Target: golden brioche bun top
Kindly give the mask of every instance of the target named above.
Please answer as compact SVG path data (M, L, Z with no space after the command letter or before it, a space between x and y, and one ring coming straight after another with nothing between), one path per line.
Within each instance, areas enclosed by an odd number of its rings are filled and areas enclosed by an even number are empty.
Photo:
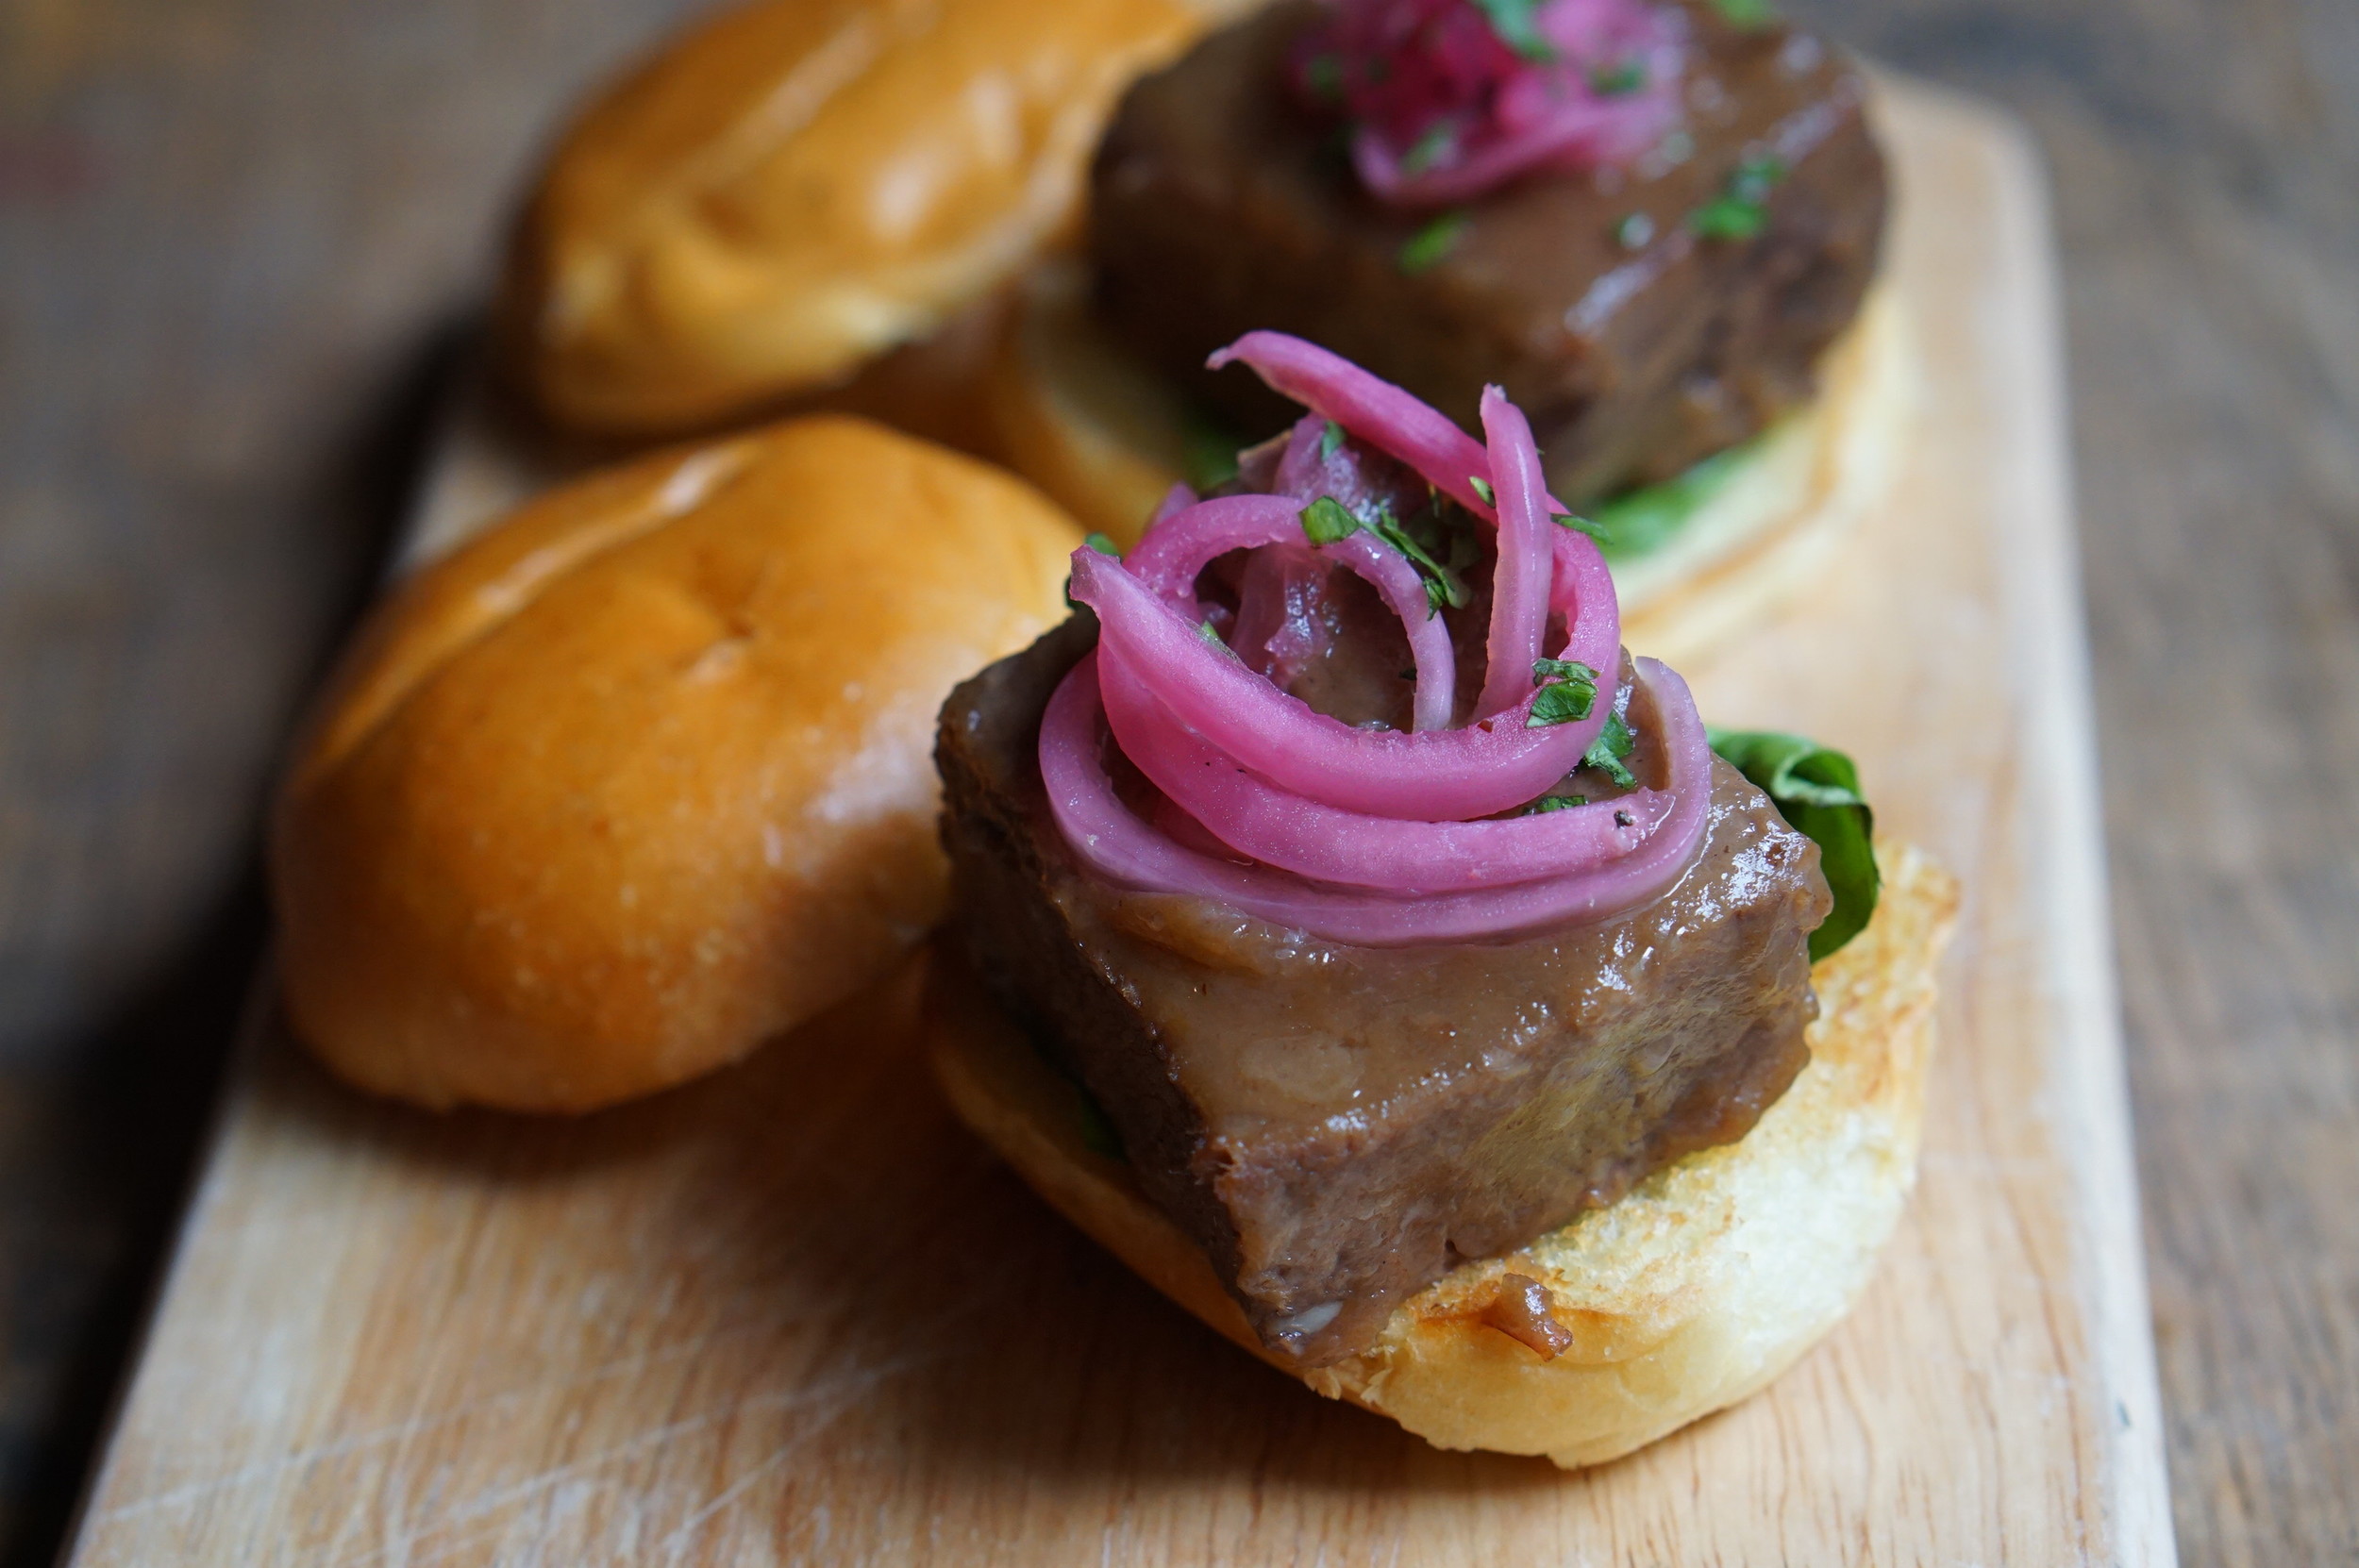
M1012 276L1075 215L1087 161L1116 94L1135 75L1182 47L1203 25L1197 10L1178 0L765 0L723 13L686 33L594 103L559 145L527 212L509 281L508 333L539 401L561 422L616 433L685 428L842 377L879 350L915 338Z
M274 823L273 871L285 934L282 965L297 1030L335 1066L366 1086L423 1102L577 1109L644 1093L716 1066L874 979L938 916L946 894L929 748L936 710L953 683L1056 624L1077 528L1027 485L987 466L853 418L819 417L621 469L557 491L400 587L358 638L298 750Z

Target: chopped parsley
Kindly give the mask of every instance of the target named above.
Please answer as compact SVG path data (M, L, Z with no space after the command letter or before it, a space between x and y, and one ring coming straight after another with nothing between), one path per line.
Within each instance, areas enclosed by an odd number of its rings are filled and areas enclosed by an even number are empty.
M1489 481L1478 475L1469 475L1467 481L1470 487L1485 505L1497 507L1495 491Z
M1209 619L1200 623L1197 628L1197 636L1211 647L1235 658L1234 651Z
M1570 513L1550 513L1551 520L1559 525L1581 533L1601 543L1607 539L1608 533L1603 525L1585 517Z
M1747 158L1730 177L1721 195L1689 214L1686 226L1700 239L1742 242L1757 236L1767 225L1766 200L1772 188L1787 173L1783 161L1772 155Z
M1648 83L1648 73L1644 61L1636 57L1631 57L1611 67L1593 67L1588 75L1588 84L1592 92L1600 97L1625 96L1641 89Z
M1321 496L1300 511L1299 517L1305 535L1313 544L1322 545L1336 542L1359 531L1361 521L1332 496Z
M1326 422L1319 442L1319 457L1323 463L1331 460L1346 439L1346 430L1337 423L1331 420Z
M1400 248L1396 259L1400 272L1414 275L1429 271L1447 258L1458 243L1470 223L1470 215L1463 210L1455 210L1437 217L1415 233Z
M1541 8L1541 0L1475 0L1475 4L1487 17L1495 33L1513 50L1527 59L1545 64L1556 58L1555 49L1539 31L1536 25L1536 13Z
M1624 217L1614 226L1612 237L1622 249L1633 251L1643 249L1654 237L1655 225L1651 217L1645 212L1632 212Z
M1448 122L1443 121L1434 124L1419 136L1400 159L1402 173L1412 175L1420 175L1450 159L1457 143L1457 131Z
M1445 541L1438 509L1430 507L1408 524L1396 520L1387 509L1380 509L1368 525L1369 530L1410 560L1420 575L1428 598L1430 617L1444 608L1462 609L1471 597L1460 572L1472 563L1475 553L1474 542L1461 530ZM1411 527L1420 525L1429 538L1420 538ZM1435 554L1447 550L1447 559Z
M1447 527L1437 501L1406 522L1395 518L1388 507L1380 504L1371 517L1361 518L1332 496L1321 496L1297 513L1306 537L1314 544L1330 544L1364 529L1408 559L1416 570L1426 592L1430 616L1444 608L1464 608L1471 596L1461 575L1478 554L1474 542L1464 530Z
M1838 950L1866 926L1880 897L1881 878L1873 849L1873 814L1860 791L1856 768L1849 757L1800 737L1774 732L1741 732L1714 729L1708 732L1712 748L1769 796L1789 825L1819 844L1822 869L1835 900L1827 920L1810 936L1809 953L1814 962Z
M1543 683L1534 694L1526 727L1542 727L1586 719L1593 710L1598 690L1596 671L1581 661L1542 659L1533 663L1534 679Z
M1618 786L1625 789L1636 787L1637 779L1624 762L1635 748L1634 737L1620 714L1609 712L1598 736L1582 759L1582 765L1603 772Z
M1100 531L1088 534L1083 542L1086 547L1096 553L1118 560L1122 559L1122 553L1110 537Z
M1588 797L1576 793L1550 793L1542 796L1521 809L1517 814L1521 816L1542 815L1589 805Z
M1778 19L1778 10L1766 0L1711 0L1712 8L1729 25L1746 30L1757 30L1773 25Z

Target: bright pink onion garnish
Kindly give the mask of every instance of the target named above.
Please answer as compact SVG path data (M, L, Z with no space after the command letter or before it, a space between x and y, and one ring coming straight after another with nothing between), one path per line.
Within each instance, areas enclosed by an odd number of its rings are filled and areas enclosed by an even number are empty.
M1336 0L1330 16L1299 39L1291 56L1297 87L1313 106L1345 113L1352 126L1352 158L1363 183L1380 199L1409 208L1467 202L1528 173L1590 169L1630 161L1657 143L1678 123L1683 55L1681 19L1677 10L1642 0L1545 0L1535 5L1478 4L1476 0Z
M1661 792L1672 804L1633 850L1616 857L1590 859L1585 843L1575 850L1573 865L1556 874L1498 884L1488 844L1468 850L1462 869L1483 885L1454 892L1337 888L1269 865L1242 863L1188 847L1138 817L1117 796L1099 750L1104 742L1096 653L1085 658L1053 694L1044 717L1039 752L1048 803L1062 834L1089 871L1120 887L1210 897L1263 920L1332 941L1373 947L1427 944L1504 935L1549 925L1608 918L1649 902L1676 882L1693 859L1708 821L1712 759L1704 730L1683 681L1657 660L1640 659L1634 702L1665 761ZM1553 819L1594 808L1496 824L1405 824L1439 834L1482 826L1553 833ZM1585 824L1567 832L1585 839L1592 830Z
M1317 413L1254 466L1261 478L1290 492L1231 494L1200 501L1176 489L1127 562L1083 548L1073 556L1072 596L1097 612L1099 645L1061 685L1042 724L1040 761L1060 827L1089 869L1120 886L1207 896L1333 941L1388 945L1504 934L1556 921L1605 917L1660 894L1694 857L1708 806L1711 757L1683 682L1646 660L1632 702L1657 779L1605 801L1484 821L1529 804L1578 767L1612 714L1620 662L1618 609L1604 560L1587 536L1554 525L1529 422L1494 389L1481 401L1485 446L1408 394L1298 341L1262 332L1228 350ZM1237 628L1246 651L1284 665L1273 640L1285 622L1267 596L1300 593L1314 608L1330 562L1363 576L1400 621L1415 664L1413 731L1355 727L1316 710L1247 664L1206 618L1196 581L1214 559L1247 553ZM1323 429L1328 419L1443 490L1459 492L1496 535L1484 682L1473 723L1452 727L1456 657L1447 619L1434 609L1401 536L1376 528L1427 492ZM1533 724L1536 658L1551 623L1564 626L1560 658L1598 673L1586 715ZM1159 792L1141 816L1117 796L1102 750L1111 742ZM1306 508L1330 496L1359 529L1314 546L1305 525Z
M1169 602L1192 627L1204 618L1194 592L1196 576L1214 558L1231 551L1272 545L1303 545L1305 538L1297 503L1272 495L1234 495L1202 502L1152 525L1126 564L1145 587ZM1454 704L1455 661L1446 625L1429 612L1423 584L1410 562L1363 532L1319 548L1319 554L1343 564L1370 583L1404 624L1415 670L1413 725L1418 730L1439 730L1448 726ZM1200 644L1197 657L1226 658Z

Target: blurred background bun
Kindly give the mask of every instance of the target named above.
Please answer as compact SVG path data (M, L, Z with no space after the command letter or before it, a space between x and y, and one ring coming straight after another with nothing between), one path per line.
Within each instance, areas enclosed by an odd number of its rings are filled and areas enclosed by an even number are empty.
M361 629L299 742L273 817L270 859L287 1008L296 1032L329 1065L362 1087L423 1104L579 1111L666 1087L731 1060L882 975L936 920L947 896L930 750L936 712L952 684L1061 622L1074 525L1028 485L980 463L857 419L820 416L600 474L546 495L396 589Z
M627 437L704 427L845 378L880 352L923 338L1018 275L1050 240L1074 228L1089 158L1120 90L1239 5L1179 0L767 0L724 11L684 32L595 99L557 145L525 213L510 259L501 320L509 367L546 417L574 430Z

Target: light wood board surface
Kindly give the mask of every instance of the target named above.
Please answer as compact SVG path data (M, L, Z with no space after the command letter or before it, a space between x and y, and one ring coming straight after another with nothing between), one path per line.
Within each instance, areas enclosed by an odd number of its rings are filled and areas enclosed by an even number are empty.
M1948 974L1920 1192L1856 1316L1766 1394L1619 1464L1567 1477L1539 1461L1440 1453L1364 1413L1322 1400L1228 1348L1065 1229L953 1125L911 1052L906 998L890 988L698 1086L577 1124L415 1115L349 1095L296 1057L265 1013L240 1076L70 1560L79 1564L768 1563L2165 1563L2172 1558L2112 987L2045 214L2035 162L2006 121L1914 88L1891 103L1902 199L1894 259L1931 373L1920 437L1893 504L1865 528L1815 605L1691 676L1709 717L1810 730L1854 751L1885 826L1934 850L1966 883L1966 911Z

